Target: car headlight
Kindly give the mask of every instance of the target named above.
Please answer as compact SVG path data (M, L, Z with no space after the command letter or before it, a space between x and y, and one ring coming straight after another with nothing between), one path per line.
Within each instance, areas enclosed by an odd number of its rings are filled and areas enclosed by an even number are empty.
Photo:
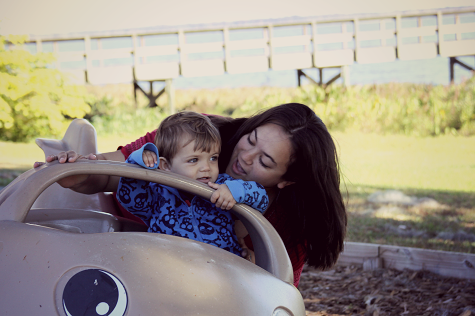
M127 293L121 281L111 273L98 269L77 268L69 271L62 278L60 284L65 283L64 287L59 285L57 296L58 305L62 305L64 313L68 316L83 315L92 315L101 316L105 315L112 316L123 316L127 309L128 302Z
M272 315L273 316L293 316L293 315L288 309L281 307L277 307L274 311Z

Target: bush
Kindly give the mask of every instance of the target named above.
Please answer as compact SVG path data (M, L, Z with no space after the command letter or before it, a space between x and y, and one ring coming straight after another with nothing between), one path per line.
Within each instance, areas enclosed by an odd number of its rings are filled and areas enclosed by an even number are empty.
M136 107L133 95L133 91L130 84L120 84L118 85L94 86L87 86L88 96L86 101L91 108L90 113L85 116L94 126L98 135L104 136L109 135L138 135L143 134L157 128L159 124L166 115L161 108L147 108L148 100L142 95L138 94L138 104Z
M95 128L98 135L112 135L110 134L119 135L143 135L157 128L160 123L167 115L167 114L154 108L141 108L134 111L119 109L112 115L97 115L92 118L91 122Z
M447 133L469 135L475 134L475 77L458 85L438 86L415 84L402 84L398 83L344 87L340 85L333 85L325 88L310 85L290 90L283 89L276 93L264 94L263 98L257 99L249 98L232 115L238 114L243 116L252 114L256 110L284 103L293 102L303 103L311 107L322 119L330 130L357 130L365 132L382 133L394 133L421 136L437 135Z
M308 105L318 114L330 130L356 130L366 132L385 134L403 134L419 136L428 136L448 133L466 135L475 135L475 77L458 85L436 86L420 84L398 83L344 87L340 85L332 85L325 88L313 85L308 85L298 88L257 87L251 88L200 90L176 90L176 110L192 110L202 113L215 114L236 117L245 117L267 108L283 103L296 102ZM122 133L131 126L140 130L149 131L155 128L168 111L167 97L163 96L158 99L159 108L145 109L147 102L145 98L139 99L137 108L133 107L132 90L129 85L125 86L96 87L94 92L96 96L96 104L90 103L95 114L95 109L103 108L92 119L98 129L111 134L115 128ZM144 124L136 124L140 120Z
M11 44L8 50L6 49L7 41L5 37L0 36L0 139L11 141L25 141L38 137L51 135L56 136L62 135L71 118L82 118L91 110L84 100L86 93L84 87L69 85L64 75L57 70L48 67L54 60L53 55L40 53L34 55L21 48L27 37L16 36L10 36L8 40Z

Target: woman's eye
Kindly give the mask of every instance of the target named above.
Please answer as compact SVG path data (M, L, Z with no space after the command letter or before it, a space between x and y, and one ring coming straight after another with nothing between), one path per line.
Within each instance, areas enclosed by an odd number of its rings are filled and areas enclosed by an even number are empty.
M251 141L251 134L253 133L250 133L247 138L249 144L253 146L255 145L255 143Z
M262 158L259 158L259 163L265 168L271 168L263 162Z

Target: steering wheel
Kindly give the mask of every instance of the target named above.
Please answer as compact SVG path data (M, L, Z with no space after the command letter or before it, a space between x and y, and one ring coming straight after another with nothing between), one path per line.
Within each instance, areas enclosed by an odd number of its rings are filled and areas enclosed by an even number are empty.
M21 175L0 192L0 220L8 220L20 222L24 222L26 217L34 202L41 193L52 184L68 176L83 174L93 174L125 177L154 182L186 191L209 200L214 190L205 185L179 175L159 170L150 170L121 162L107 161L100 161L80 160L74 163L61 164L56 161L28 171ZM257 211L247 205L237 204L231 210L243 223L248 231L254 246L256 258L256 264L285 282L293 284L293 272L291 263L281 238L270 223Z

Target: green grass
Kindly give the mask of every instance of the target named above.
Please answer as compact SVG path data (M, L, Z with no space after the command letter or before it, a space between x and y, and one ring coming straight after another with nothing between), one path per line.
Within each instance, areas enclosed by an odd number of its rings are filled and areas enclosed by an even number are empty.
M398 135L390 135L386 136L353 132L337 132L332 134L338 145L341 166L344 176L344 184L342 188L348 190L348 241L366 242L461 252L475 252L475 242L468 240L451 240L438 237L440 232L454 233L461 232L475 236L475 137L445 136L421 138ZM31 168L34 161L44 161L44 155L35 143L20 143L0 142L0 185L5 185L21 172ZM382 206L369 203L366 199L372 192L388 189L398 189L411 196L435 198L441 205L438 209L426 209L418 207L400 207L399 212L383 215L378 209ZM119 146L134 140L141 135L134 135L128 137L110 136L98 138L98 147L100 152L114 151ZM406 228L401 235L401 224Z
M378 135L349 132L345 133L332 133L338 144L343 179L349 194L348 207L349 220L347 241L366 242L460 252L475 253L475 242L468 240L449 240L438 237L440 232L475 234L475 137L445 136L420 138L401 135ZM442 205L438 209L427 209L415 207L400 207L397 214L382 216L377 210L384 205L375 205L366 201L371 192L396 189L410 196L433 198ZM407 228L403 231L398 228L402 225Z
M401 135L371 135L354 132L346 133L333 133L340 149L341 168L347 184L367 186L377 186L399 189L420 189L463 192L475 192L475 137L463 137L448 135L436 137L412 137Z
M390 189L392 187L370 186L358 186L348 185L349 198L347 206L348 214L348 230L347 241L362 242L440 250L475 253L475 204L475 191L469 192L464 192L422 189L398 188L408 196L434 198L441 206L433 209L415 206L409 207L398 205L388 205L374 204L367 201L367 197L373 192ZM457 238L449 239L440 237L439 233L452 234L453 233L472 235L472 240L465 240ZM393 213L380 211L385 207L396 209ZM405 229L401 230L402 225Z
M45 157L43 151L34 142L24 143L17 143L0 141L0 186L5 186L12 181L14 177L32 168L35 161L45 161ZM116 150L118 146L127 144L133 141L143 135L133 135L128 137L120 136L113 136L99 137L97 140L97 144L99 152L108 152Z
M30 169L35 161L44 161L44 156L43 152L34 142L26 143L17 143L0 141L0 168L5 169ZM122 136L114 136L110 135L105 137L98 137L97 144L99 152L107 152L116 150L118 146L126 144L144 135L134 135L126 137Z

